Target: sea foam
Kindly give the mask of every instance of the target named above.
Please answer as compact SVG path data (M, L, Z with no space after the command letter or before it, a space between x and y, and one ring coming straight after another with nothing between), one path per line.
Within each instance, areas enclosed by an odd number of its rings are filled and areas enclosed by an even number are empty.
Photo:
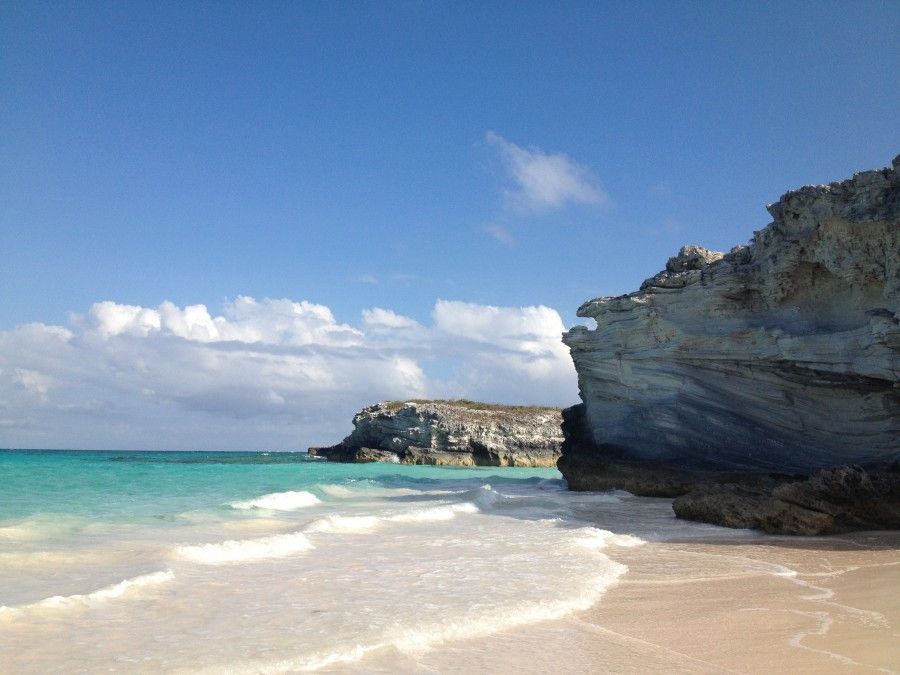
M481 612L465 612L446 620L413 627L397 627L381 639L370 643L292 658L229 664L228 671L237 674L263 673L270 674L298 671L310 671L358 661L370 653L386 648L393 648L400 652L414 655L428 650L448 641L477 639L503 631L547 621L560 619L570 614L588 609L600 599L606 590L628 571L627 566L613 561L600 553L597 567L602 572L588 580L581 588L581 592L568 597L540 602L525 602ZM207 673L221 672L218 666L198 672Z
M215 564L253 561L291 556L315 548L302 532L291 533L246 540L229 540L221 542L198 545L179 546L176 551L182 558L201 564Z
M305 528L305 531L309 533L361 533L370 532L378 528L384 521L380 518L376 516L351 516L331 515L315 521Z
M383 487L376 485L355 486L351 487L339 484L321 484L317 488L330 497L338 499L351 499L364 497L371 498L375 497L380 498L432 494L428 492L407 488L397 488Z
M337 514L329 515L314 521L304 528L305 533L339 533L343 534L372 532L388 523L417 523L446 521L455 518L457 514L463 513L467 514L476 513L480 510L476 504L468 502L416 509L389 515L377 516L373 515L345 516Z
M14 607L0 606L0 618L15 618L25 613L43 610L61 610L83 608L87 608L99 602L139 593L141 589L165 583L175 578L172 571L166 570L137 576L86 594L78 594L67 596L53 596L31 604Z
M631 534L616 534L607 530L591 527L585 527L580 530L581 535L575 540L575 544L580 547L591 549L601 549L606 548L610 544L623 547L633 547L643 545L646 541Z
M311 506L321 502L313 493L305 491L288 491L266 494L251 500L232 502L230 506L236 509L244 510L257 508L269 510L290 511Z
M393 522L419 522L442 521L454 519L458 513L476 513L480 510L474 503L468 502L461 503L418 509L413 510L385 517L385 520Z

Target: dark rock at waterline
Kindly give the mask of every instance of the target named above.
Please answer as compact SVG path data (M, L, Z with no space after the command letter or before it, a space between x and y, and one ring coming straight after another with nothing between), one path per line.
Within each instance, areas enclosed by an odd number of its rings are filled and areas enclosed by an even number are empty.
M623 489L640 496L674 497L673 510L679 518L734 528L753 528L776 534L795 535L818 535L865 529L900 529L900 462L866 467L847 465L821 470L811 475L730 471L721 471L709 466L702 468L681 468L676 465L657 462L637 461L629 457L626 449L611 445L597 446L592 443L583 423L584 405L579 405L563 410L564 444L558 465L573 490L600 490Z
M307 454L312 457L319 457L331 461L347 463L395 462L397 462L397 454L389 451L365 447L353 448L338 445L327 447L310 447Z
M900 467L896 465L866 469L852 464L820 471L808 479L777 484L773 487L743 484L702 484L674 500L673 509L678 517L730 527L760 529L770 533L794 535L822 535L855 530L900 529Z

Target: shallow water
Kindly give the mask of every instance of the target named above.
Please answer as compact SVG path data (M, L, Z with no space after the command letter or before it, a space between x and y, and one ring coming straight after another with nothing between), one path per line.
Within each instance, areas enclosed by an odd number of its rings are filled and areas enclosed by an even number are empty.
M720 528L676 521L668 500L640 499L624 493L569 493L556 470L422 467L382 464L331 464L300 455L196 453L0 452L0 670L7 672L96 672L100 671L276 673L310 670L423 671L424 655L464 647L467 661L474 665L498 646L497 637L565 620L593 607L629 571L623 561L674 580L698 573L684 565L684 557L652 547L660 541L702 542L723 536ZM741 575L747 564L726 561L705 574ZM728 535L751 544L759 535L737 532ZM436 658L442 672L450 663Z
M278 672L326 667L357 661L387 648L406 653L561 616L590 606L626 569L607 555L607 549L641 544L641 539L598 529L578 518L579 499L565 492L557 471L536 469L481 469L329 464L299 455L196 453L0 452L3 495L0 510L0 659L14 671L126 669L152 671L185 671ZM569 580L565 593L557 586L557 574ZM605 504L618 505L623 497L607 496Z

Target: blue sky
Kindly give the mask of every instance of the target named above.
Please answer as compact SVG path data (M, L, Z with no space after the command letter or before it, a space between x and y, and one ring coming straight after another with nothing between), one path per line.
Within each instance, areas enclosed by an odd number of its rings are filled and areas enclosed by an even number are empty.
M553 308L568 327L579 304L590 297L632 291L685 242L727 250L769 222L763 206L790 188L848 177L853 171L887 165L900 148L900 2L824 3L20 3L6 2L0 6L0 319L8 350L0 368L39 400L25 412L9 404L0 419L0 442L59 442L50 421L54 390L76 392L87 384L66 380L59 369L66 359L54 351L18 364L23 349L13 334L27 323L64 327L86 345L89 329L109 332L93 305L106 301L141 308L205 306L213 319L242 297L303 300L329 309L335 322L371 336L362 311L382 307L430 332L459 321L475 330L463 336L470 347L490 339L479 308ZM430 355L415 361L425 372L424 393L466 393L456 365L465 349L442 335ZM124 443L69 407L65 424L83 424L83 443ZM170 391L158 411L160 421L184 414L185 430L197 421ZM465 316L441 325L437 301L454 301ZM542 399L563 403L571 389L553 380ZM476 394L509 399L518 394L483 382ZM384 391L362 387L340 412ZM518 398L541 399L542 383L536 379ZM166 441L167 447L199 443L187 432ZM407 354L409 347L381 341L377 349ZM546 339L557 330L552 316L542 324ZM129 423L147 412L136 399ZM427 383L457 378L449 389ZM280 333L273 344L300 339ZM120 378L127 359L109 371Z

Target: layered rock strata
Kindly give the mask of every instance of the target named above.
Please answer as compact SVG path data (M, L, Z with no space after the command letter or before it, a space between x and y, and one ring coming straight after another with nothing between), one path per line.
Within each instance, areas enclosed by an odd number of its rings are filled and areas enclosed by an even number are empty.
M861 526L865 518L836 515L832 526L785 525L783 495L801 488L788 487L820 470L851 463L860 467L840 469L848 476L877 464L884 466L900 460L900 156L890 168L859 173L845 181L790 191L767 208L774 221L754 235L749 246L737 246L725 255L697 246L686 246L636 292L587 301L577 315L596 320L596 329L577 326L562 336L574 359L583 404L565 412L566 443L559 467L573 489L625 488L640 494L675 496L702 487L705 495L676 501L678 515L716 522L781 531L829 531ZM893 472L882 468L874 481L882 500L894 504ZM802 493L827 494L824 479L811 478ZM718 508L756 513L744 519L714 515Z
M619 445L631 459L667 462L685 468L806 472L845 463L863 464L900 459L900 178L900 156L892 168L856 174L851 180L792 191L768 207L774 221L754 235L751 244L722 255L696 246L684 247L660 273L645 281L638 292L588 301L577 312L598 322L594 330L579 326L564 334L578 373L586 431L594 445Z
M411 401L381 403L362 409L353 419L354 431L336 446L309 449L309 454L341 462L391 461L411 464L544 467L554 466L560 455L562 440L561 411L555 408L508 406L461 401Z

